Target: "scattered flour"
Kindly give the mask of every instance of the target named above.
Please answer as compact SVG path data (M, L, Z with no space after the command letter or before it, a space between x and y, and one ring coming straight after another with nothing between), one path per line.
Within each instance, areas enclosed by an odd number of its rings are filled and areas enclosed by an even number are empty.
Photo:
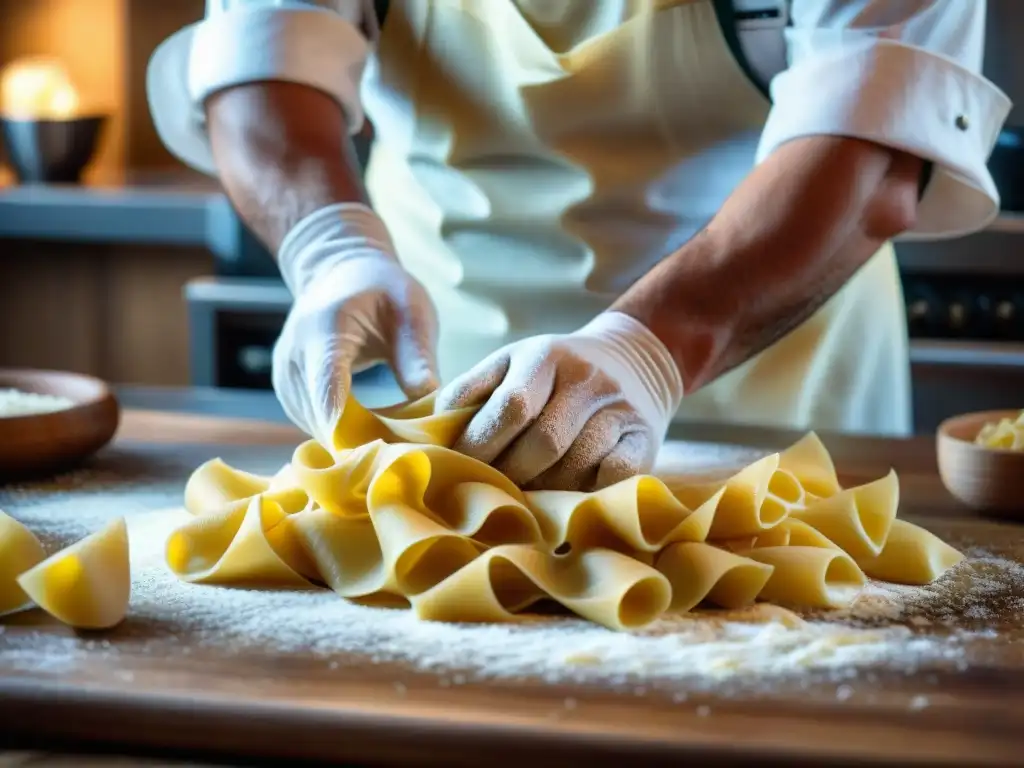
M919 587L872 582L853 605L845 611L832 615L836 618L869 623L901 621L917 628L944 626L960 626L966 623L983 624L1002 616L1016 616L1024 620L1024 565L1016 561L990 555L982 551L967 552L968 558L933 584Z
M322 659L325 670L371 662L395 662L438 675L440 686L462 685L475 679L533 679L626 686L639 696L653 689L671 691L673 700L686 701L687 691L770 690L784 677L804 686L826 681L838 686L835 694L841 702L854 694L849 682L871 668L907 671L963 667L972 640L991 631L987 624L999 606L1024 606L1024 565L978 552L934 584L923 589L873 583L850 609L795 623L772 611L753 612L746 617L669 617L637 633L617 633L572 617L544 617L514 625L458 625L418 621L409 611L361 606L343 600L326 590L271 591L192 585L180 582L165 568L163 546L167 534L186 517L179 511L150 511L180 504L180 474L173 480L127 483L113 476L70 475L48 486L0 489L0 505L39 534L49 548L62 547L120 515L128 517L133 573L132 605L126 623L102 639L54 633L23 619L0 628L0 667L57 674L84 659L147 652L172 657L196 652L261 660L298 656ZM923 698L914 707L928 706Z
M74 406L73 401L63 397L25 392L15 389L0 389L0 418L5 418L54 412L68 409Z

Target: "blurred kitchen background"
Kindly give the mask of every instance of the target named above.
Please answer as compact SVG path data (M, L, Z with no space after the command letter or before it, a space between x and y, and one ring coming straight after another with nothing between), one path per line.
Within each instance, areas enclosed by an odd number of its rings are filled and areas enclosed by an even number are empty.
M35 110L56 123L69 120L85 154L95 133L97 147L80 183L18 183L9 157L0 173L0 366L68 369L93 374L123 386L128 405L134 385L269 390L271 349L290 301L271 259L239 222L213 182L183 168L162 147L149 117L145 91L146 64L153 49L172 32L202 16L204 0L0 0L0 60L4 117L17 118ZM1024 50L1024 1L990 0L985 71L1017 104L990 164L1003 198L1003 214L989 230L960 240L898 246L913 348L916 429L928 432L946 415L975 409L1024 406ZM68 135L28 135L9 118L2 125L7 143L64 142ZM365 159L369 138L363 136L359 148ZM21 176L40 172L38 168L22 167Z

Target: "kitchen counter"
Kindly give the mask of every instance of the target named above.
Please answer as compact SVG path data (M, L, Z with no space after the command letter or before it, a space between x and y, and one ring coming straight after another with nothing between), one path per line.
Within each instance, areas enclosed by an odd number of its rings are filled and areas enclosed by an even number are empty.
M109 634L77 637L41 618L5 624L0 635L0 744L10 748L111 752L155 757L236 762L271 756L289 761L343 759L355 764L468 766L481 764L538 766L575 764L728 765L745 756L761 765L1012 765L1024 754L1024 623L1021 594L995 593L986 635L973 643L963 666L865 671L846 681L784 682L754 695L702 693L680 700L657 690L609 688L586 684L469 680L453 686L442 674L346 656L339 667L318 657L247 649L227 655L179 640L156 655L138 640L145 628L132 622ZM163 399L178 411L127 411L115 443L70 485L86 494L89 475L142 494L135 503L154 508L179 504L181 487L192 466L214 455L254 471L271 471L287 458L301 434L287 424L183 412L183 404L210 406L209 392ZM901 515L922 523L953 542L1019 561L1024 558L1021 527L976 518L951 500L937 480L932 440L825 439L846 482L864 481L895 466L901 477ZM688 439L757 450L784 447L794 435L775 431L694 426ZM26 669L3 651L24 632L38 633L40 649L69 642L81 650L71 664L48 664L43 651ZM695 446L668 448L660 464L667 473L682 471ZM0 488L0 506L25 504L31 489L6 497Z
M230 260L245 246L237 218L216 181L194 172L179 168L157 171L111 173L85 184L47 184L17 185L8 174L0 171L0 238L83 243L176 245L203 247ZM898 248L899 258L910 269L931 268L1008 271L1018 269L999 254L987 257L974 248L962 258L945 256L938 260L928 254L929 243L912 243L904 255L902 247ZM1004 212L981 234L990 235L1024 235L1024 213Z
M281 424L289 423L273 392L260 390L233 390L210 387L189 387L185 388L129 385L119 385L114 388L119 401L124 408L145 411L153 411L214 416L232 419L254 419Z
M120 385L115 387L116 394L123 407L130 409L204 415L241 419L253 419L282 424L290 423L274 393L268 390L250 390L209 387L171 387ZM374 371L371 376L358 376L353 383L353 394L368 407L380 407L403 401L404 397L390 376L377 376Z
M223 248L231 238L231 228L235 226L232 211L218 185L210 179L186 172L114 174L83 184L38 184L20 185L0 176L0 238L88 243L172 245L206 247L215 252Z

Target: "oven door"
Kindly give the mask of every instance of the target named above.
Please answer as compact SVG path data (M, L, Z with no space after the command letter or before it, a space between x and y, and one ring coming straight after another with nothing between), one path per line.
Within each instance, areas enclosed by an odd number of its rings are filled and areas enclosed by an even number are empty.
M270 391L273 347L282 329L291 301L291 295L280 281L267 279L209 277L190 280L185 289L190 328L190 383L196 387ZM404 398L387 366L378 365L353 376L353 392L366 406L377 407L399 402Z
M280 332L291 303L291 296L282 282L273 279L208 277L192 280L185 287L185 299L188 307L190 346L190 381L192 386L266 390L271 388L271 363L273 346Z

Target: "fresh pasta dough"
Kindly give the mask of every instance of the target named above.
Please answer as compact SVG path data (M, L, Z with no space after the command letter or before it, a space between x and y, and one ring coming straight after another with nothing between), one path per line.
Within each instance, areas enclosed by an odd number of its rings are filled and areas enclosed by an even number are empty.
M979 432L975 439L975 443L988 448L1018 451L1024 450L1024 411L1021 411L1015 419L1005 418L998 421L985 424Z
M22 610L30 606L32 601L18 583L17 578L23 573L44 560L46 556L44 548L37 538L19 522L0 510L0 616Z
M947 570L964 559L964 555L930 532L906 521L898 520L893 521L885 544L877 556L862 560L860 564L866 575L879 580L897 582L914 585L923 585L932 582Z
M33 603L62 622L78 629L108 629L120 623L127 613L131 585L127 528L123 518L118 518L102 529L44 560L20 574L16 582Z
M227 584L239 582L279 587L302 586L308 582L301 573L312 575L316 573L291 530L294 524L283 506L272 498L257 493L240 504L229 504L213 513L197 517L171 534L166 545L167 563L171 570L183 580L199 583L216 583Z
M899 496L898 480L894 471L890 471L885 477L861 486L841 491L832 496L819 499L803 508L794 509L790 512L794 519L808 524L829 540L859 561L879 555L886 542L897 511Z
M638 476L593 493L549 491L523 492L496 469L453 451L450 447L474 413L471 408L434 415L432 396L409 404L372 412L350 398L337 423L330 447L311 440L297 447L289 464L273 477L254 476L215 459L196 469L185 489L185 507L194 516L169 537L166 552L168 567L183 580L199 583L331 589L344 599L408 607L424 620L471 622L514 621L539 602L553 601L583 617L617 630L638 629L667 612L685 612L705 603L734 611L761 600L791 607L834 608L850 604L870 577L914 584L931 582L963 557L926 530L896 519L900 491L895 473L858 487L842 488L826 447L812 432L785 451L766 456L722 481L667 484L655 476Z
M736 609L753 604L771 577L773 570L772 566L724 550L704 542L681 542L670 545L657 558L656 567L669 581L673 588L669 609L682 613L691 610L705 600L723 608Z
M851 604L866 582L865 576L854 560L846 553L836 548L807 546L777 546L756 548L744 553L749 558L772 567L771 574L758 596L770 602L797 606L838 608Z

